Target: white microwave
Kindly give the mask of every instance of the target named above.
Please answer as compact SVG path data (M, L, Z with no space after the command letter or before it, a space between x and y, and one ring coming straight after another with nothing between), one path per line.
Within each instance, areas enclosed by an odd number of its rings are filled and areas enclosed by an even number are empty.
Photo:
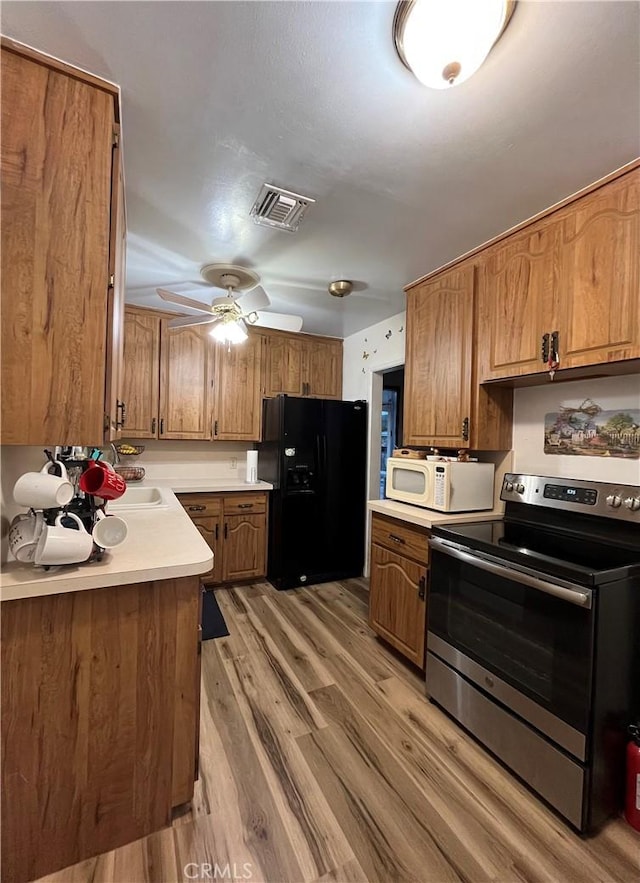
M443 512L460 512L492 509L494 496L494 465L489 463L416 460L392 458L387 459L386 494L388 498Z

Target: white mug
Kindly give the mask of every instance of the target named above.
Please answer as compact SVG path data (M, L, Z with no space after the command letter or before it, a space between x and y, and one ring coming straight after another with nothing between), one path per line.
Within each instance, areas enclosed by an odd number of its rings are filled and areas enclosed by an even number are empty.
M33 562L39 538L44 526L44 517L41 511L37 513L17 515L12 522L9 534L9 547L12 554L19 562L26 563Z
M61 477L49 474L49 470L55 463L47 462L40 472L29 472L24 474L16 481L13 491L14 500L17 504L31 508L38 509L56 508L67 505L74 495L74 489L72 484L69 480L66 468L60 461L54 461L61 469Z
M80 518L74 513L60 513L56 519L55 525L48 525L44 527L40 536L34 558L36 565L58 565L85 562L89 557L93 549L93 536L87 532ZM61 524L64 517L76 521L77 529L65 527Z
M95 524L92 532L93 540L97 546L107 549L113 548L121 544L126 538L128 531L127 524L123 519L118 516L112 515L107 516L104 512L98 511Z

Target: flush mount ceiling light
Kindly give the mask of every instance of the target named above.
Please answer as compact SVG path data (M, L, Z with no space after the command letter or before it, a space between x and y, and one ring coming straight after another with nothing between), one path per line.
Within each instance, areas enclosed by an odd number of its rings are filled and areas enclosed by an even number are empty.
M506 27L514 11L515 0L401 0L396 10L393 26L393 33L396 49L402 61L421 83L431 88L444 89L463 82L477 71Z

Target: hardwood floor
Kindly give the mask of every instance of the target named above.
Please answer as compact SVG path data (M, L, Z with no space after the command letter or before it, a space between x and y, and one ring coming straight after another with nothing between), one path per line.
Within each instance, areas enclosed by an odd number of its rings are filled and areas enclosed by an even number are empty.
M555 883L640 880L640 836L621 820L611 820L595 838L580 839L425 698L422 678L376 639L366 623L366 593L363 582L354 580L277 593L267 583L219 590L217 596L231 636L205 642L202 649L201 771L193 804L175 817L173 827L45 878L50 883L155 883L195 880L248 880L259 883L399 881L416 883L549 881Z

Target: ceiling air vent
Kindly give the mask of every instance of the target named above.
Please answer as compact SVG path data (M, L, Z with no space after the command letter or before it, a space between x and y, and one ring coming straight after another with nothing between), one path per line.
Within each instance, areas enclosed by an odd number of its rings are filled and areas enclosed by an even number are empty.
M256 223L263 225L290 232L296 232L309 206L314 204L314 199L268 184L264 184L251 210L251 215Z

